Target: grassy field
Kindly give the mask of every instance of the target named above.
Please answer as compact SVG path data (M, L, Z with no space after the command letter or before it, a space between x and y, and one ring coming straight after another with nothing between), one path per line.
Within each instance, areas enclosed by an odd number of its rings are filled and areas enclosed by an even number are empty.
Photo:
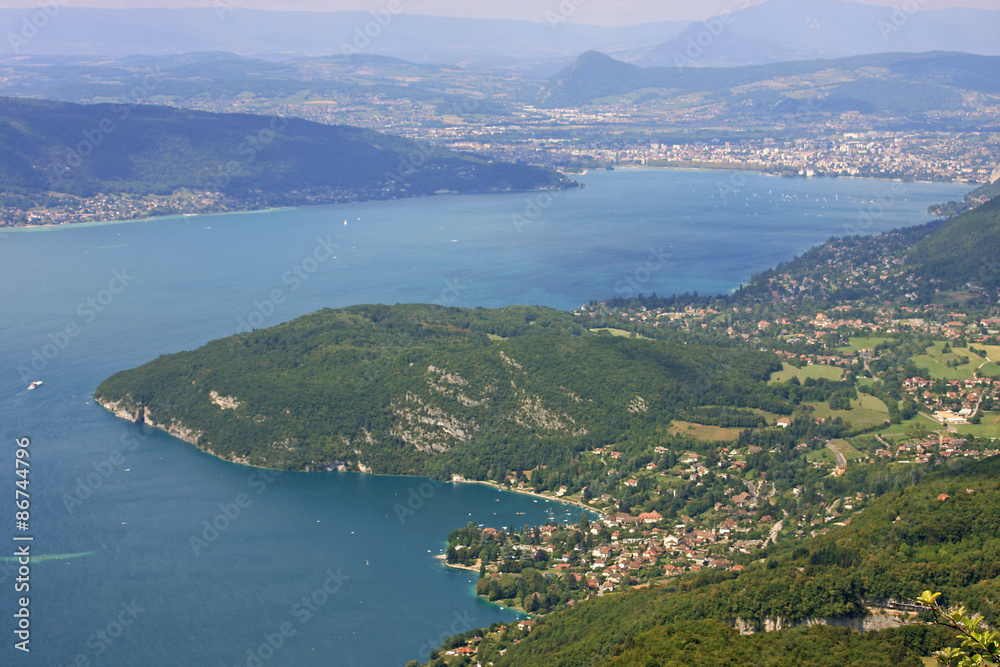
M611 328L598 328L589 330L593 333L607 332L616 337L623 337L627 338L634 337L645 339L649 339L647 337L636 334L635 333L619 329Z
M672 435L691 437L701 440L714 442L719 441L731 442L736 440L742 429L736 428L723 428L714 426L710 426L674 420L668 432Z
M811 463L816 462L834 464L838 463L837 459L833 453L828 448L824 447L821 449L810 451L806 454L806 460Z
M801 382L808 378L817 379L827 379L836 381L840 380L843 375L843 369L837 367L822 365L814 365L806 366L800 369L783 362L783 369L771 375L770 382L777 383L788 381L795 377Z
M1000 376L1000 364L993 362L984 365L981 369L981 374L986 377L996 377Z
M839 352L852 354L858 352L863 349L872 348L879 344L893 339L885 337L851 337L848 345L837 348Z
M956 428L960 434L984 438L1000 438L1000 412L985 412L982 417L980 424L974 424L956 425Z
M880 431L879 434L885 436L905 436L908 427L915 426L921 426L929 432L941 430L943 428L941 424L926 416L919 414L917 416L909 420L904 421L898 424L893 424Z
M946 354L943 352L944 342L939 342L928 347L925 354L912 357L912 361L918 368L927 369L931 379L963 380L973 376L978 367L989 360L971 352L966 348L952 348L952 351ZM968 357L969 363L954 367L948 367L947 362L958 360L961 357Z
M764 417L769 424L774 424L782 415L757 408L740 408L741 411L749 412ZM705 406L699 406L699 409L712 408L719 409L723 409L721 406L707 405Z
M858 399L851 401L851 410L831 410L827 402L808 404L814 407L813 417L830 419L839 417L856 427L863 427L876 426L888 420L888 410L883 402L877 398L866 394L860 394Z
M1000 346L983 345L977 344L972 345L977 349L982 349L986 350L988 356L991 361L996 362L1000 362Z
M864 458L866 455L859 451L846 440L838 439L831 442L831 443L845 458L849 460L853 459Z

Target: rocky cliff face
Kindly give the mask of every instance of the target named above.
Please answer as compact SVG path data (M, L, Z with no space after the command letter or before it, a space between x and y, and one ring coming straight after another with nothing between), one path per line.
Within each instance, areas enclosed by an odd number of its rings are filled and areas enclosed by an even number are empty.
M770 632L790 629L803 626L808 627L819 625L824 625L847 628L859 632L878 631L901 626L909 621L909 615L880 609L869 609L869 614L863 617L846 617L816 618L812 617L798 620L785 619L781 617L752 620L738 618L731 623L742 635L754 634L758 632Z
M126 400L110 401L95 399L101 405L120 418L139 424L145 424L151 427L159 429L190 444L198 446L203 433L188 427L177 420L171 420L165 423L159 423L149 407L141 407Z

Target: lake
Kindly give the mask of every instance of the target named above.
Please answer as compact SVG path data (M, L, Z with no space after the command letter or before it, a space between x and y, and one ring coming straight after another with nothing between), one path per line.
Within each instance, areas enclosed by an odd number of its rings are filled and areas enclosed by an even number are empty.
M55 665L391 665L426 656L446 636L517 616L474 597L475 574L445 570L436 560L449 531L470 521L503 527L579 518L579 510L478 485L344 473L276 475L219 461L176 439L120 421L93 403L91 391L114 372L251 327L271 326L317 309L363 303L431 302L464 307L530 304L569 309L595 299L642 293L721 292L835 234L876 232L928 221L927 205L959 198L969 188L951 184L909 184L851 179L799 179L694 171L622 170L580 176L586 188L558 193L462 196L0 232L0 396L2 555L0 566L0 663ZM33 538L30 573L30 657L15 649L16 576L14 534ZM30 439L30 522L28 531L14 531L15 439ZM27 392L34 379L45 385Z

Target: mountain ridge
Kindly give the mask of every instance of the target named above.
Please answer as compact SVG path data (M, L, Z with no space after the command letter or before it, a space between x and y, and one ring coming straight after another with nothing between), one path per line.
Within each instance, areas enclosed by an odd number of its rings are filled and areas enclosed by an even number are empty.
M994 35L1000 28L1000 15L993 10L959 8L929 9L897 5L883 6L838 0L770 0L756 5L743 4L735 11L728 11L701 21L695 21L678 35L652 48L616 52L617 56L642 66L660 66L717 65L734 66L805 59L842 57L891 52L964 51L985 55L1000 55Z
M369 199L457 192L513 191L567 186L571 183L554 172L525 165L493 161L359 128L326 125L296 118L242 114L221 114L142 104L105 104L89 105L0 97L0 173L5 177L1 191L10 195L6 204L23 210L49 205L53 193L86 198L98 195L125 194L136 197L165 196L181 192L218 192L238 202L289 205L353 198Z
M1000 91L1000 57L975 55L955 52L891 53L732 67L666 67L644 68L626 63L599 52L589 51L551 78L539 96L539 103L546 107L579 106L602 97L627 94L641 89L658 88L669 90L673 94L705 93L733 107L747 102L777 106L794 99L778 92L766 94L735 89L780 78L805 77L833 70L853 74L852 79L824 86L826 94L819 107L835 110L837 101L849 101L859 94L858 87L876 85L880 89L893 88L891 96L885 99L863 94L864 101L875 109L890 111L913 107L913 91L923 87L925 95L941 97L927 100L923 107L951 109L962 103L961 88L994 94ZM885 72L875 79L868 70L878 67ZM810 85L815 98L817 85ZM849 104L844 110L855 108Z
M136 53L163 53L216 49L281 58L291 55L318 55L356 50L423 61L440 57L454 63L465 61L504 66L516 62L551 62L589 49L610 50L641 65L673 65L671 40L685 30L709 31L709 59L713 50L740 52L727 42L761 44L771 58L786 60L798 54L829 57L898 50L966 50L986 54L999 53L994 35L1000 28L1000 11L964 9L910 11L853 2L772 0L761 5L733 2L734 11L701 21L665 21L606 27L565 21L573 15L560 9L538 12L536 21L470 19L392 12L271 12L240 7L238 3L218 3L213 7L197 9L109 9L58 7L40 31L27 28L38 9L0 9L0 27L7 36L3 53L119 56ZM800 27L807 35L797 42L789 36ZM429 47L425 38L428 33L442 35ZM750 53L750 60L758 63L761 54ZM743 57L732 64L750 64Z

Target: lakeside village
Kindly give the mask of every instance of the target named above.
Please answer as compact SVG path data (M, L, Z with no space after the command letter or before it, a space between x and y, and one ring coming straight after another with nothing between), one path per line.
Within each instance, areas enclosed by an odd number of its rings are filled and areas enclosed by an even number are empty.
M777 444L765 450L746 430L674 421L671 444L638 453L599 447L581 454L585 467L601 469L612 490L595 496L587 486L577 490L545 480L546 467L509 474L501 487L570 502L604 513L592 521L584 511L578 524L527 526L520 529L470 525L452 532L444 559L449 566L478 571L477 595L523 611L529 616L516 622L454 636L430 657L451 665L476 664L477 644L493 632L522 639L544 621L544 614L614 591L649 585L705 570L738 572L761 558L770 543L827 533L833 526L847 525L868 502L893 488L893 475L903 475L913 484L924 471L1000 454L1000 344L1000 318L974 318L946 308L911 308L904 321L883 310L870 322L819 313L784 322L759 322L758 335L777 325L785 336L819 343L834 337L846 343L832 353L793 353L776 349L786 362L774 381L800 376L804 385L823 377L842 382L878 367L881 345L901 330L940 338L927 349L928 376L907 377L902 383L903 402L917 413L892 425L884 400L865 393L841 406L817 403L790 418L772 415L763 430L784 435L809 432L803 421L851 420L859 435L830 439L798 437L791 452ZM721 315L710 308L687 307L681 310L618 310L623 319L698 328ZM683 509L670 515L640 507L661 504L666 497ZM675 451L675 443L686 441L699 451ZM790 454L800 465L781 466ZM744 335L725 327L724 332L745 340Z
M169 195L141 195L100 193L90 197L81 197L65 194L50 193L28 208L23 208L22 204L0 205L0 227L36 226L137 220L157 217L183 215L188 216L296 206L338 204L388 198L393 194L389 186L381 190L351 191L347 190L325 189L286 192L281 200L259 196L236 198L211 189L201 190L181 189Z
M821 262L837 265L831 277L780 266L731 299L677 299L658 308L656 298L593 303L574 311L582 320L617 321L620 328L592 330L605 335L713 339L777 354L783 366L769 381L825 389L826 400L803 399L790 417L752 409L758 423L739 427L675 420L659 445L611 444L580 453L577 467L591 483L576 489L566 475L550 473L545 467L509 473L501 487L569 502L602 513L594 520L583 514L578 524L511 527L469 525L451 533L445 563L479 572L477 594L530 615L519 622L453 637L432 657L451 665L476 664L477 644L492 632L522 638L543 622L545 614L612 591L646 586L698 571L738 572L766 555L769 544L823 534L850 521L868 502L891 490L916 483L924 473L1000 454L1000 314L993 305L970 313L957 309L962 299L947 304L908 299L911 279L891 250L904 241L889 234L879 238L882 254L854 252L849 243L831 242L814 252ZM844 288L866 296L843 306L810 298ZM986 296L979 303L996 302L972 284L961 297Z
M791 486L761 470L767 457L781 456L780 447L765 452L755 445L724 444L704 455L688 450L676 456L670 447L655 446L651 461L632 474L622 475L617 470L637 461L624 453L600 447L583 455L605 468L607 476L619 479L621 492L593 496L586 486L576 494L564 485L551 492L535 482L545 471L545 467L508 476L504 487L609 511L592 521L584 510L578 524L526 526L519 530L471 524L450 534L444 561L449 566L478 572L477 595L524 612L528 616L515 622L454 636L430 656L449 665L477 664L478 645L487 635L502 634L519 642L544 621L544 614L619 590L644 587L701 571L740 571L763 556L769 543L827 533L834 526L850 525L853 515L890 488L892 473L909 475L912 484L920 470L1000 454L995 440L986 448L954 432L955 424L935 425L927 418L926 434L876 434L859 440L872 443L873 452L858 451L859 439L803 440L794 448L809 465L803 484ZM928 389L927 380L907 381L907 391L930 408L965 400L1000 406L1000 379L989 382L947 382L944 397ZM611 511L628 505L629 493L635 501L658 496L685 497L688 512L672 520L655 510ZM791 429L791 421L782 417L772 428ZM859 359L872 349L858 350ZM872 484L882 486L871 494Z

